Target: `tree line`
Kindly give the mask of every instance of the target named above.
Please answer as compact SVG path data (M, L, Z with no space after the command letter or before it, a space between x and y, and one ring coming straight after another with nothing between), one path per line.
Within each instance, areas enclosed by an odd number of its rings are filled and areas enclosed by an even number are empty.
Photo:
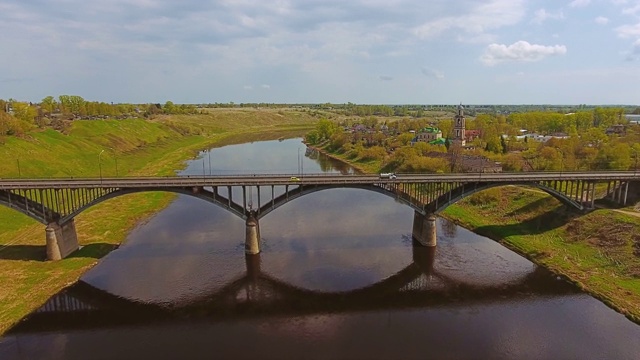
M117 104L97 101L88 101L78 95L61 95L56 98L52 96L45 97L39 103L35 103L11 99L5 100L0 98L0 140L7 136L22 135L34 127L40 128L51 127L60 130L67 128L69 120L88 119L86 120L113 118L117 119L130 118L149 118L164 114L193 114L201 112L196 105L182 104L178 105L168 100L165 104L135 104L121 103Z

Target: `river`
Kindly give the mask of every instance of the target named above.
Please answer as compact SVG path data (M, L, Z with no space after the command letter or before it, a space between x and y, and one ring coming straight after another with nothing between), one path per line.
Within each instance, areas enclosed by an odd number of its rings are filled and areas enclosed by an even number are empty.
M359 189L336 189L311 193L282 206L260 220L262 254L248 257L244 255L244 221L223 209L193 197L180 195L171 205L133 231L122 246L105 257L76 284L50 299L46 305L23 320L0 340L0 359L255 359L638 359L640 355L640 327L590 296L492 240L477 235L443 219L438 219L438 249L414 246L411 237L413 210L384 195ZM231 145L201 153L181 174L190 176L247 173L299 174L324 172L351 173L352 168L310 151L297 139Z

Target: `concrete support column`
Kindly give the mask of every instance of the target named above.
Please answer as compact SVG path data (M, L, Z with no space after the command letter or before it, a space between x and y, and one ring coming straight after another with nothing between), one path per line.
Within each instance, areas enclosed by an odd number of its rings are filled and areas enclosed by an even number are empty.
M261 271L261 259L259 254L245 254L246 271L248 276L253 282L257 281L260 275Z
M430 275L433 273L435 258L436 251L436 247L413 246L413 262L418 265L424 275Z
M246 221L246 228L245 249L245 253L250 255L254 255L260 253L259 245L260 235L259 224L258 220L255 215L255 211L250 211L249 215Z
M436 230L436 219L435 215L431 213L424 215L416 211L415 210L414 216L412 236L417 242L424 246L435 247L437 243Z
M78 249L79 247L74 219L62 225L55 222L49 223L45 230L46 236L46 251L48 260L60 260Z

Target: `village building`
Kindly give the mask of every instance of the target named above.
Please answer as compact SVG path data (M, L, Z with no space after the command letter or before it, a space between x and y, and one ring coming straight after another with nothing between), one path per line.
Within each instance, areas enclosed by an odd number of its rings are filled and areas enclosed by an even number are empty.
M429 143L435 140L442 138L442 131L435 127L426 127L417 131L416 135L412 141L413 143L418 142L424 142Z
M468 142L472 142L476 139L482 136L482 132L480 129L470 130L466 130L465 128L465 141Z
M477 156L463 155L460 162L463 172L493 173L502 173L502 165L498 162L493 161L485 157L481 156Z
M626 126L622 124L618 124L608 127L604 132L608 135L625 135L626 133Z
M432 151L427 154L428 157L437 158L442 158L446 160L450 163L455 163L456 168L459 168L463 172L492 173L498 173L502 172L502 167L501 163L493 161L483 156L449 153Z
M454 138L452 139L452 143L459 146L464 147L466 143L465 132L466 128L464 112L464 108L461 103L458 107L458 112L454 119L454 127L453 132Z
M625 119L629 121L630 124L636 125L640 124L640 114L626 114L625 117Z
M562 132L557 132L546 135L542 135L537 133L530 133L525 130L520 130L520 133L525 135L520 135L516 136L516 140L521 141L526 139L526 141L531 141L531 140L542 143L545 143L551 139L555 138L556 139L569 139L570 135L566 133ZM510 136L503 134L502 137L506 139Z

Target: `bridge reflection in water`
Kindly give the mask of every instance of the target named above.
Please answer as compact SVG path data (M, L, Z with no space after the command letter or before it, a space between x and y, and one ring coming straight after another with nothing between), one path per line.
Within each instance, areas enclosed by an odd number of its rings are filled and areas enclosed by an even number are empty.
M212 293L195 298L177 307L163 304L146 303L117 296L81 281L61 292L11 330L9 335L24 333L59 331L87 328L93 329L167 322L186 317L199 317L214 321L246 319L262 317L286 317L333 313L391 310L430 307L466 307L473 304L490 304L516 301L520 298L535 296L552 296L578 293L577 289L569 283L555 279L545 268L537 267L523 277L507 283L486 285L467 283L434 266L436 248L419 246L413 246L412 262L400 271L374 284L361 288L343 292L325 292L300 288L277 279L262 271L260 255L246 255L246 273Z

